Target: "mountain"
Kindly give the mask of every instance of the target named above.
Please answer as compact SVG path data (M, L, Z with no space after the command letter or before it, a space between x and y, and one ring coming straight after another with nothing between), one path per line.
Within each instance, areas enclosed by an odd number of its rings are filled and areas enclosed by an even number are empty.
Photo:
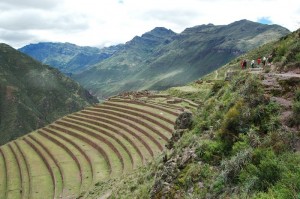
M45 64L50 65L58 69L62 72L69 75L80 72L80 71L85 70L90 66L100 62L105 59L109 58L111 56L116 52L121 49L122 49L122 45L118 45L104 48L100 49L95 47L84 47L78 46L74 44L68 43L60 43L44 42L39 43L27 45L18 50L22 52Z
M275 198L286 199L299 197L300 188L300 73L300 29L276 41L266 44L234 59L222 67L196 81L182 87L177 87L164 91L164 95L170 94L188 98L200 104L194 114L193 124L189 129L181 130L174 130L173 135L167 145L168 149L159 157L149 163L146 167L142 167L128 175L106 181L100 181L82 198L195 198L204 199L239 198L260 199ZM255 68L249 68L242 70L240 64L240 60L255 61ZM269 57L266 66L257 63L257 57ZM178 105L174 100L172 106Z
M77 83L66 77L56 69L43 64L20 52L5 44L0 44L0 145L25 134L28 132L43 126L71 112L77 111L90 104L98 101Z
M181 85L194 80L216 69L232 59L256 47L277 39L282 36L288 34L288 30L277 25L265 25L246 20L242 20L226 25L216 25L210 24L197 26L189 28L178 34L164 28L156 28L140 37L136 36L130 41L126 43L123 49L119 51L109 58L104 60L91 68L75 75L73 78L79 82L86 88L96 95L101 98L105 98L123 91L147 89L162 90L174 86Z

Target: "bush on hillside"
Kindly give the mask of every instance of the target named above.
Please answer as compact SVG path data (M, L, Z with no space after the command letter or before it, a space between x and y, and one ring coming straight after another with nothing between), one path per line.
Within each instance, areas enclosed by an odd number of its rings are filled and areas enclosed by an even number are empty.
M273 151L269 149L261 149L259 148L254 151L252 158L252 162L246 165L241 171L239 175L239 181L243 188L246 192L255 191L267 191L269 187L273 185L281 178L282 170L281 165L280 167L279 161Z
M239 134L242 133L246 133L248 128L248 117L244 113L245 104L243 100L240 100L236 102L234 106L230 108L228 112L225 114L224 118L220 132L220 138L230 147L231 147L233 143L237 141L239 138Z

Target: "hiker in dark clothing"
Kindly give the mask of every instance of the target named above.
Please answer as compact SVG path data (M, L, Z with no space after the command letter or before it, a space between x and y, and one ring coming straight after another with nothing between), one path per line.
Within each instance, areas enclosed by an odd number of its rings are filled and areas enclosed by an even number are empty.
M247 65L247 61L245 60L243 60L242 67L244 69L246 69Z

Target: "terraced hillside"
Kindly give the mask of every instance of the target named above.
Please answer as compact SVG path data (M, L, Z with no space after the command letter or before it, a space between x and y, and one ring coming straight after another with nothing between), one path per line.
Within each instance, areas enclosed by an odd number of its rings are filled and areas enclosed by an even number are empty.
M109 178L119 176L144 164L162 151L173 132L176 119L186 109L195 108L196 104L179 99L173 99L165 95L154 95L148 92L141 93L129 93L111 98L103 103L66 116L45 127L31 133L0 147L0 198L75 198L89 189L90 185Z

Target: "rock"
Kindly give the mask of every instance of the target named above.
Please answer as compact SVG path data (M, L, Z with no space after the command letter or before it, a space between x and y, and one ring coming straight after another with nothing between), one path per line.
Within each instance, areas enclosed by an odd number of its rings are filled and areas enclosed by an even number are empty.
M182 136L185 130L181 129L179 129L175 131L172 135L172 137L171 137L166 145L166 148L169 149L173 148L175 142L177 142Z
M195 151L196 150L187 148L183 153L181 158L178 160L180 160L178 164L178 168L181 169L185 168L186 164L192 160L197 156L195 153Z
M178 129L187 129L191 127L192 123L192 114L193 113L186 111L182 113L177 117L177 118L175 122L175 127L173 127L177 130Z

